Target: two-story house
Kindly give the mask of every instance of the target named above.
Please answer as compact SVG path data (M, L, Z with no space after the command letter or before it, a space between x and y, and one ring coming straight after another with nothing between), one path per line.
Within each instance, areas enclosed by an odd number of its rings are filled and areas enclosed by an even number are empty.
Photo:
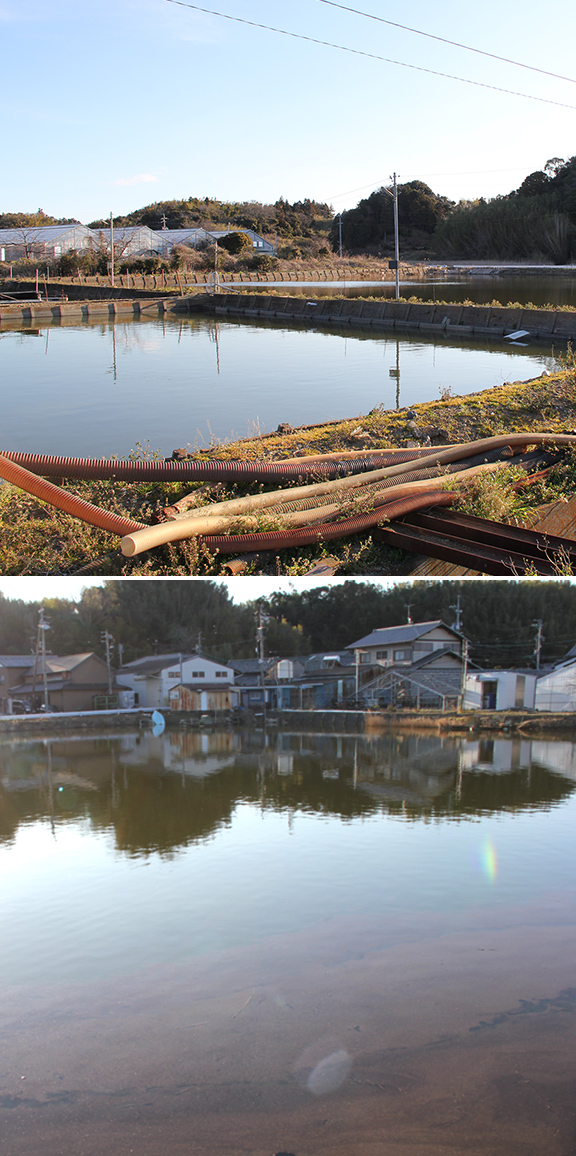
M125 664L121 669L118 676L123 685L130 687L134 694L134 705L138 707L170 709L173 700L171 692L178 686L206 688L211 687L227 692L234 686L234 673L230 667L196 653L190 654L171 653L144 657ZM190 707L183 707L175 709L197 709Z

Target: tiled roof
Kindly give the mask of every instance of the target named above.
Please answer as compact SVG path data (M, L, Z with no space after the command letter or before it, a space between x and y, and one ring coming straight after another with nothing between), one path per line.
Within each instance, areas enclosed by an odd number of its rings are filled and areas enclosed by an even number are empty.
M440 620L426 622L402 624L404 625L376 629L369 634L348 645L347 650L364 647L381 645L385 646L411 642L423 636L433 629L441 627L451 632L455 637L459 637L458 633Z

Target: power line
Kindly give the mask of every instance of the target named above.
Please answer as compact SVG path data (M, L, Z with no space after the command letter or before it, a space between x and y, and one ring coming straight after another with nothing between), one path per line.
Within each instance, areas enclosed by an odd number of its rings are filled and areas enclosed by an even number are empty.
M467 51L487 57L491 59L536 72L546 76L576 84L576 79L567 77L527 64L509 59L459 42L455 42L445 38L388 20L336 2L332 0L319 0L319 2L363 17L396 28L428 38L435 40L441 43L460 48Z
M449 79L501 93L569 109L576 110L576 106L542 97L532 95L473 80L399 61L362 50L356 49L256 22L189 3L184 0L166 0L166 2L251 27L276 33L291 38L331 48L352 54L431 75Z
M514 168L483 170L463 170L451 172L429 173L420 171L413 173L404 174L404 176L421 178L426 177L473 175L484 175L490 173L521 172L525 172L525 166L519 166ZM334 194L327 198L328 203L359 191L363 191L369 188L373 189L381 186L383 182L380 180L375 180L370 183L339 194Z

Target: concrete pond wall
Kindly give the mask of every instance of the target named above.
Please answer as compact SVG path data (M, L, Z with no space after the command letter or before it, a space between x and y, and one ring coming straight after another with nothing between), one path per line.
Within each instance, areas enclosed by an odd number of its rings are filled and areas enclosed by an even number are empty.
M283 321L287 320L316 327L350 325L369 329L444 333L450 336L477 336L500 338L520 330L526 330L532 339L561 343L576 340L576 312L457 304L414 303L378 300L324 298L317 301L300 297L240 293L192 294L180 297L158 297L145 290L137 297L120 290L113 299L109 295L68 301L0 302L0 321L30 325L37 323L74 324L78 321L122 317L187 313L203 313L211 316L244 317Z

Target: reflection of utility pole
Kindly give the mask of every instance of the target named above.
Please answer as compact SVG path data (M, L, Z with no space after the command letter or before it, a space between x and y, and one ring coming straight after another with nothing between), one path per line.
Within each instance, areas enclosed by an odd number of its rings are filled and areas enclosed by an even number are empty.
M461 711L464 707L464 703L466 690L466 686L468 663L468 641L465 637L463 641L462 654L462 675L461 686L460 709Z
M398 339L396 342L396 364L395 368L389 368L389 376L396 379L396 409L400 409L400 343Z
M46 631L51 627L44 618L43 606L40 610L40 615L39 628L43 678L44 702L44 710L48 714L49 704L47 678L46 655L46 643L45 639Z
M533 653L536 659L536 669L540 670L540 665L542 644L544 639L543 630L543 619L533 620L532 625L537 627L537 629L534 649Z
M106 658L108 681L108 694L112 695L112 683L111 660L111 645L114 641L113 636L106 630L104 630L101 635L101 640L104 642L106 650Z

